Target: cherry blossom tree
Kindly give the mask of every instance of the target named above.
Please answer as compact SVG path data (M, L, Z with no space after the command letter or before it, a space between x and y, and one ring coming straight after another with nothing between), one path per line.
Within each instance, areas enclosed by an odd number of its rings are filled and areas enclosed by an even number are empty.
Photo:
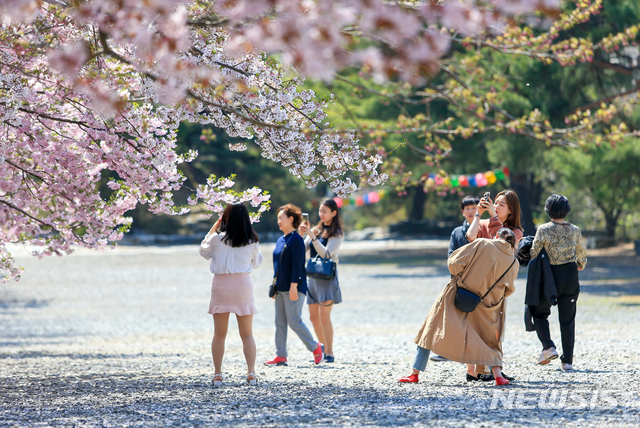
M317 100L313 92L300 89L303 75L330 81L344 67L364 67L378 82L393 78L419 84L437 71L440 58L448 52L454 34L471 37L487 31L497 33L505 28L505 16L538 10L551 15L558 6L558 0L472 0L387 2L370 0L328 1L294 0L223 0L219 1L129 0L24 0L14 1L0 0L0 213L0 264L4 281L21 275L4 244L20 242L39 247L35 255L68 254L74 244L99 249L120 239L131 223L122 215L142 202L154 213L181 214L189 208L175 206L171 193L185 184L178 165L193 160L198 152L176 153L176 129L183 120L223 128L227 134L256 142L265 157L280 163L311 186L325 180L337 194L349 194L360 184L377 185L388 179L379 169L383 156L361 144L359 132L332 128L325 116L326 101ZM214 176L193 191L189 204L203 204L212 212L219 212L229 201L248 201L255 207L254 220L268 207L269 196L260 187L234 192L232 178ZM111 192L100 192L99 182L106 180ZM242 151L243 144L229 148Z

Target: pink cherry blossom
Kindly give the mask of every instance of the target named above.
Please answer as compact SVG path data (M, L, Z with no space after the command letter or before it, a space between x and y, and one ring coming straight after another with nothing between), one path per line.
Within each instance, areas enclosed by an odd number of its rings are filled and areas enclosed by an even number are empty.
M69 253L78 245L99 250L122 237L132 223L124 214L142 203L153 213L184 214L189 208L176 206L172 195L185 184L180 164L193 161L198 152L176 153L177 127L184 121L215 127L258 146L264 157L279 163L311 187L324 180L338 196L346 196L362 185L380 185L389 178L379 170L383 156L362 146L356 132L335 130L326 121L325 107L331 100L317 100L313 92L301 90L304 75L329 80L343 67L364 66L380 81L393 77L415 82L425 77L448 49L450 41L442 26L449 26L463 34L477 34L488 25L495 25L499 17L488 18L485 3L473 1L417 6L366 0L223 0L219 1L129 0L97 0L78 2L0 1L0 252L0 270L3 282L21 275L5 245L18 242L38 247L36 257ZM269 207L270 195L261 188L234 190L234 177L211 177L188 197L188 205L204 208L208 213L221 212L226 204L241 200L251 205L254 222ZM488 3L501 11L513 12L554 7L555 1L495 0ZM232 150L246 150L245 142L231 145ZM99 192L103 182L110 193ZM367 43L352 43L359 37Z

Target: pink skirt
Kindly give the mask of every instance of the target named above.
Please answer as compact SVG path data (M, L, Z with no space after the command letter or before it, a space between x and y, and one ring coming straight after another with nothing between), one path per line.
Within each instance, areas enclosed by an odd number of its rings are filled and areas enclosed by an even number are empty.
M237 274L216 274L213 279L211 289L211 297L208 314L227 313L234 313L240 316L252 315L257 313L254 302L252 281L249 273L241 273Z

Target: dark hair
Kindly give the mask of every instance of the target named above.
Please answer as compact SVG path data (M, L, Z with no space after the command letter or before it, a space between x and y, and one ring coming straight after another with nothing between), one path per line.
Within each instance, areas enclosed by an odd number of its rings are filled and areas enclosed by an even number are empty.
M500 196L504 196L506 200L508 209L511 211L503 225L511 229L516 229L523 230L520 219L521 217L521 211L519 199L515 191L508 189L502 191L497 194L495 200Z
M553 194L548 197L545 203L545 210L552 219L564 219L569 213L571 209L568 199L564 196L559 194Z
M290 203L286 204L286 205L279 207L276 213L279 213L280 211L284 211L287 217L293 217L293 221L292 224L293 228L297 230L302 221L302 212L300 208Z
M233 247L242 247L254 243L259 242L258 236L252 227L248 210L242 203L234 203L227 206L222 214L219 232L225 232L225 236L221 239L224 243Z
M332 223L326 228L320 220L313 230L315 235L319 234L323 238L329 238L335 236L339 236L343 235L344 225L340 217L339 209L335 200L330 198L326 198L321 202L320 206L325 206L331 210L336 212L336 214L333 218Z
M478 205L480 198L474 195L469 195L464 197L460 203L461 209L462 211L466 206L473 205Z
M509 243L513 249L515 247L517 239L513 231L506 227L502 227L504 228L500 228L496 234L496 237Z

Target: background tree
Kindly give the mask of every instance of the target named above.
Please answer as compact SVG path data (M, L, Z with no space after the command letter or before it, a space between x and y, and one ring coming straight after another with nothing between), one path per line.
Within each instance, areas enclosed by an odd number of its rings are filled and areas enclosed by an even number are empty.
M363 125L357 129L379 149L381 141L391 154L386 157L385 169L396 183L415 189L426 172L437 173L443 169L450 174L467 173L507 165L511 171L511 185L520 195L526 233L534 233L534 219L539 215L541 199L550 182L539 171L548 171L546 152L555 147L577 148L607 143L613 145L636 132L629 118L637 108L637 88L633 73L639 74L637 41L640 16L638 3L627 1L617 2L569 2L557 21L527 17L513 23L503 35L493 38L453 37L452 52L439 62L440 72L422 86L407 86L397 82L380 86L371 75L369 79L337 78L341 82L347 82L358 92L369 92L368 97L377 97L380 105L386 104L386 123L374 125L355 114L344 115ZM446 185L431 189L442 195ZM416 156L415 148L426 152L427 156ZM406 144L398 149L399 134ZM398 171L398 165L404 165L406 171Z
M640 141L636 139L627 139L613 147L607 143L599 145L591 145L583 151L560 149L555 149L546 154L551 163L554 181L566 183L567 190L570 194L583 195L588 195L602 213L604 217L604 227L609 237L615 237L620 218L624 212L635 213L640 209L640 171L638 167L640 163Z
M601 3L581 1L548 26L545 19L557 17L557 0L514 0L386 3L363 0L311 2L285 1L172 1L96 0L88 2L50 2L23 0L2 7L0 30L0 132L7 143L1 148L0 215L5 219L0 242L29 242L42 247L41 255L70 252L72 243L98 248L120 238L131 222L122 215L140 203L148 205L153 212L182 213L186 209L174 206L173 193L182 188L185 178L176 165L196 159L196 152L180 153L176 148L176 129L185 121L223 129L227 136L253 140L264 158L277 162L311 187L325 181L338 194L348 194L361 185L379 185L388 177L378 168L386 157L385 169L401 177L399 183L411 185L411 171L404 171L375 140L393 132L417 134L436 158L449 151L453 137L467 138L487 131L515 133L547 143L568 146L590 141L596 126L606 141L621 141L629 131L616 117L618 110L612 103L621 93L599 100L596 108L568 114L566 126L556 127L536 108L518 116L501 108L504 77L486 74L482 53L490 50L562 65L592 60L594 52L614 50L637 39L637 25L594 41L572 33L598 13ZM403 115L388 129L336 129L326 122L325 102L317 100L314 93L303 90L292 71L329 81L344 67L360 67L371 80L399 82L385 97L403 96L425 107L425 114ZM200 184L187 202L205 204L210 211L220 210L224 204L237 200L251 200L259 214L268 198L257 187L241 193L229 190L234 181L217 175ZM0 245L2 264L9 278L19 274L4 246ZM443 119L428 116L429 107L444 102L453 114ZM99 182L107 176L111 195L99 193ZM488 27L505 29L499 38L483 32ZM535 10L541 11L538 19L526 24ZM231 145L232 150L245 150L245 143ZM505 17L524 12L509 22ZM443 59L454 45L454 53Z

